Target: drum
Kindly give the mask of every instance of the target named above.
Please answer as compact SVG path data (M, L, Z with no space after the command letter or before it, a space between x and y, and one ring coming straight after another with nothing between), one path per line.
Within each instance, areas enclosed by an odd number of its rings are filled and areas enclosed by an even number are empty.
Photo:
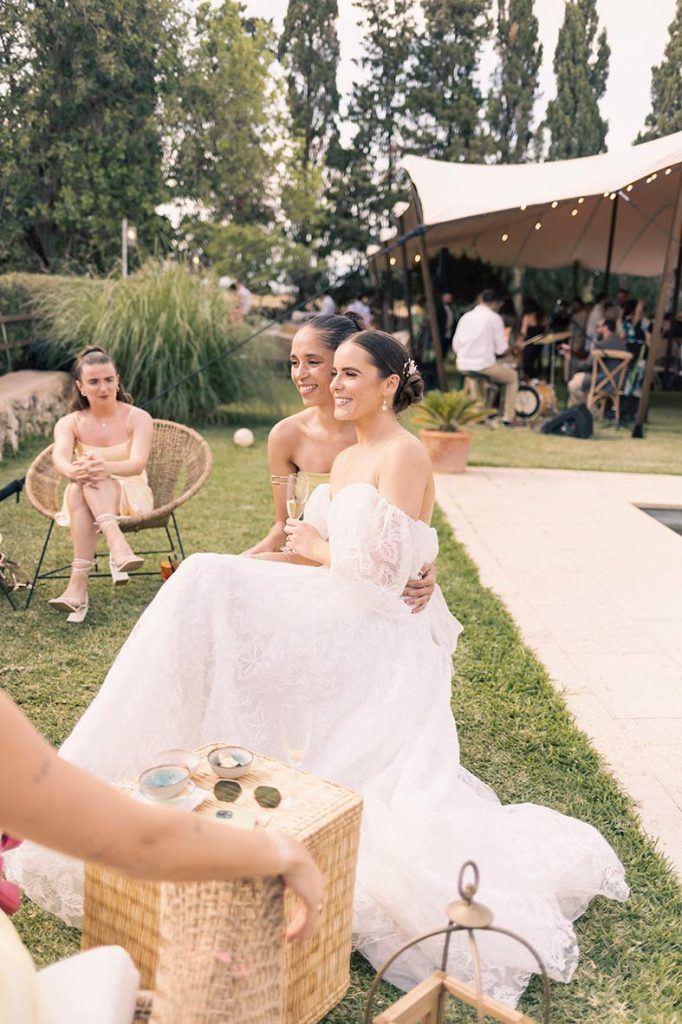
M540 411L541 403L540 395L533 385L525 384L520 384L518 391L515 409L516 416L523 420L531 420L537 417Z
M538 393L540 398L540 404L539 415L543 417L547 417L555 414L557 410L557 404L556 395L554 387L551 383L543 381L534 381L533 386Z

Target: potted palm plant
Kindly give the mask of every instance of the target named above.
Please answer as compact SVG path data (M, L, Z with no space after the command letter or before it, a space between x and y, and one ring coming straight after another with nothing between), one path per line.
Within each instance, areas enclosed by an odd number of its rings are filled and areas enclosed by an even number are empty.
M472 434L462 428L484 421L495 412L487 409L480 400L461 390L448 392L435 390L427 393L414 415L413 422L423 428L418 432L429 454L435 471L446 473L464 472L467 465Z

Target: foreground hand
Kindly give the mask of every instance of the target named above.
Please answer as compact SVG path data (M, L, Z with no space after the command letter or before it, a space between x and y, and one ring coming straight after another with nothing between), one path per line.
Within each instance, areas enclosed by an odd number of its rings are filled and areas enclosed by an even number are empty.
M84 455L72 464L71 480L83 486L85 485L96 486L97 482L102 479L104 474L98 471L98 463L103 467L102 461L97 459L93 466L93 458L89 455Z
M288 518L284 527L284 532L287 536L285 550L301 556L312 561L319 561L319 546L322 541L321 534L310 524L300 520Z
M411 608L413 614L421 612L427 605L435 589L437 575L435 564L427 564L422 567L419 577L408 581L402 596L405 601Z
M293 855L289 858L290 864L282 876L286 887L296 894L300 903L286 932L287 941L308 939L314 932L318 923L324 895L324 886L322 874L308 851L299 843L292 840L288 840L292 845ZM277 836L279 841L284 837Z

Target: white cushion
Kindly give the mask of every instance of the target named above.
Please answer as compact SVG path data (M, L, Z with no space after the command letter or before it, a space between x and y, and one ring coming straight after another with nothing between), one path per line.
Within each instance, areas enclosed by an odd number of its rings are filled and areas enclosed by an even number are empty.
M0 1021L24 1024L38 1024L38 1001L36 987L36 972L30 956L9 919L0 909Z
M40 1024L126 1024L132 1024L140 979L139 974L129 954L118 945L94 948L44 968L37 973L37 983L41 1011Z

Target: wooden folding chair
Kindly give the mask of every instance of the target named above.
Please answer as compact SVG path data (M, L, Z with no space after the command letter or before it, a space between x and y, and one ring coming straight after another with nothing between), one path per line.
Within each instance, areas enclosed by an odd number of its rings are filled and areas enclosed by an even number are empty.
M612 403L616 424L620 424L620 400L628 368L632 360L632 354L620 350L594 348L591 353L592 359L592 367L590 385L586 403L588 408L598 420L604 420L604 410L608 400Z

